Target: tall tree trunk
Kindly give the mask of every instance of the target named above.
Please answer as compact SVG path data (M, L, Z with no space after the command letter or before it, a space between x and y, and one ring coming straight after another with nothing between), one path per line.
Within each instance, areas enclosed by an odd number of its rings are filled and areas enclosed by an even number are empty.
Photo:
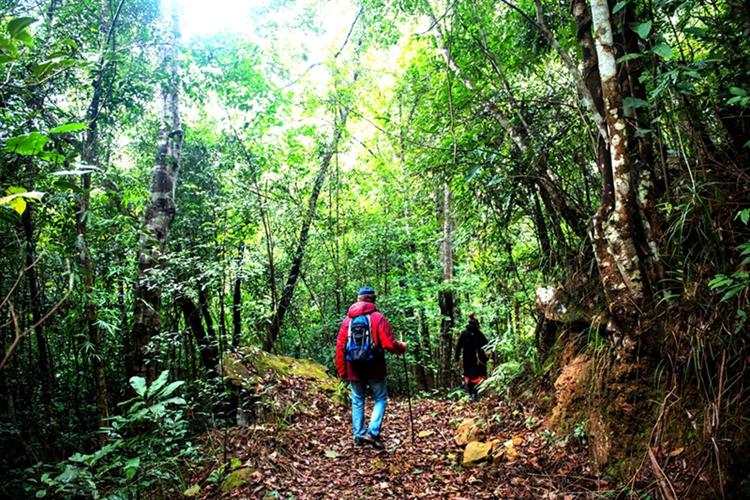
M269 351L273 348L275 342L278 337L285 316L291 304L295 287L300 275L310 228L314 219L317 206L317 201L333 156L336 151L345 127L349 111L348 107L342 112L331 141L321 160L321 165L317 175L309 201L308 208L301 228L290 271L277 308L270 324L264 344L264 350Z
M138 257L138 273L135 288L134 323L132 332L134 356L131 372L153 379L157 372L156 360L150 355L149 343L159 333L161 324L161 288L152 276L152 272L159 267L166 244L170 224L176 214L174 197L180 164L183 136L180 123L179 104L179 87L177 61L179 33L176 7L173 0L166 0L169 4L163 13L166 25L164 43L161 53L161 68L166 77L161 86L162 113L157 152L150 190L150 200L145 212Z
M233 332L232 333L232 347L235 351L239 348L241 333L241 318L242 296L242 273L244 250L244 245L240 245L238 253L237 264L237 268L233 286L232 319Z
M547 225L544 217L536 190L530 190L533 199L531 208L532 208L533 217L537 231L538 238L542 255L542 270L548 270L555 266L555 260L550 241L549 233L547 229Z
M429 323L426 317L425 309L420 307L418 312L419 318L419 328L417 332L417 342L419 345L419 350L425 354L424 358L427 360L434 360L430 342ZM434 384L434 373L431 367L425 366L423 364L422 369L424 377L424 389L429 390L433 388Z
M618 78L610 9L607 0L591 0L591 11L596 43L596 51L609 144L609 171L603 178L607 182L611 173L611 186L605 185L602 194L602 203L592 221L592 241L602 284L608 304L607 330L613 342L614 355L610 360L611 366L600 381L600 389L593 407L592 419L596 443L593 447L595 461L600 467L610 461L613 456L632 456L639 451L632 447L637 444L627 438L643 425L643 418L651 413L644 405L653 398L643 380L651 375L650 346L654 344L649 326L652 315L651 286L647 258L640 249L649 243L638 229L649 223L641 219L642 213L636 197L645 187L638 182L649 181L643 166L633 160L628 144L628 129L623 108L623 92ZM617 448L612 448L612 443L619 443Z
M438 295L438 299L441 316L440 329L440 341L439 382L442 387L449 387L451 383L451 377L453 338L452 332L455 322L455 306L454 293L451 289L454 269L453 240L454 224L451 206L451 189L446 183L443 188L443 196L442 213L443 221L441 255L441 261L443 269L443 288Z
M26 275L28 282L29 295L33 324L36 325L34 331L37 348L37 367L42 399L45 415L48 436L52 435L49 429L54 424L54 415L52 405L52 394L53 378L50 352L46 337L41 323L42 309L35 258L36 249L34 241L33 204L28 204L21 218L24 231L25 243L25 255Z
M199 288L199 307L206 326L206 330L208 341L213 352L216 353L221 354L220 349L221 345L215 329L209 305L210 301L208 293L205 288ZM218 359L215 353L214 355L215 359Z
M94 292L96 277L87 240L87 226L89 218L89 209L91 182L91 172L82 175L82 190L77 199L78 210L76 216L77 246L83 279L85 298L84 317L86 322L89 341L93 348L91 359L95 382L97 424L100 429L106 426L109 415L106 370L101 344L101 331L97 322L98 315ZM124 1L121 0L113 16L109 29L101 40L99 50L99 60L92 88L93 92L86 114L86 123L88 127L82 148L82 160L87 165L99 167L98 146L98 119L105 90L103 85L106 66L108 59L107 54L114 39L114 32ZM103 33L109 5L107 0L102 0L100 27ZM99 445L104 445L106 438L105 433L98 433Z
M640 327L638 318L648 302L650 290L634 229L635 219L640 216L635 200L638 172L634 172L628 148L627 128L622 104L623 98L618 78L612 28L607 0L592 0L591 7L593 25L596 35L596 47L609 142L610 161L613 184L614 206L610 208L603 205L594 217L593 241L602 282L609 305L610 316L608 328L620 343L620 355L630 357L637 346Z
M183 313L186 325L193 334L197 344L202 365L210 377L216 376L217 361L218 360L216 347L204 328L201 318L201 311L189 297L182 296L177 299L177 303Z

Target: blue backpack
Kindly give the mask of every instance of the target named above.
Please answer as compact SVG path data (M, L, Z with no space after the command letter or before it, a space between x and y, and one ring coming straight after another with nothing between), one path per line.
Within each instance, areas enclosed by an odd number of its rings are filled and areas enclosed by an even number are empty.
M345 348L345 360L351 363L359 363L372 361L376 358L377 352L377 347L372 336L370 324L370 314L359 316L351 319L348 329L348 336Z

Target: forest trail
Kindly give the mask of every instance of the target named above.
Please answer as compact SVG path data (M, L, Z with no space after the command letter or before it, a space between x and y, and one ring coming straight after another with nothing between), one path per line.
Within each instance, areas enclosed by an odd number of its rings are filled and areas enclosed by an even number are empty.
M467 401L421 399L413 402L415 445L411 443L407 401L403 399L390 399L383 432L387 449L379 450L372 447L353 447L351 435L350 410L324 399L316 399L311 405L298 412L288 425L253 425L231 429L228 438L228 461L233 462L234 476L245 484L229 489L227 483L202 485L201 495L205 498L360 498L581 498L603 493L611 486L592 474L586 448L570 441L553 443L544 433L533 408L511 407L489 399L474 404ZM462 466L464 447L455 443L456 426L465 418L474 418L485 423L484 440L513 441L516 456L510 461L505 453L472 466Z

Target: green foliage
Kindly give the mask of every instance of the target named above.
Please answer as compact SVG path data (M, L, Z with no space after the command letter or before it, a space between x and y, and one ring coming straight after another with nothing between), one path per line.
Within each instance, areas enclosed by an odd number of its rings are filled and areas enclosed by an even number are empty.
M185 462L198 460L200 456L198 448L189 441L189 430L185 415L186 400L172 395L185 382L177 381L168 384L169 371L163 371L157 379L149 386L142 377L132 377L129 382L138 395L117 405L124 409L123 413L112 418L109 426L101 431L107 435L107 444L91 454L76 453L64 461L52 466L39 465L34 468L35 473L44 470L34 486L36 498L51 496L77 496L117 498L131 498L156 491L168 496L178 494L183 485L181 468Z

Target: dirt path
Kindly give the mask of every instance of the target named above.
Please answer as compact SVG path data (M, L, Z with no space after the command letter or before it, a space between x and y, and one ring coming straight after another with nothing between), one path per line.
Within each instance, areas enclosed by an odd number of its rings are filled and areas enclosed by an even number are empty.
M422 399L414 402L416 445L411 444L406 400L390 400L383 432L387 450L352 446L350 410L324 399L314 399L311 403L300 406L287 424L241 426L230 431L228 442L231 470L243 477L244 484L222 493L220 483L203 482L201 493L204 498L449 498L453 499L504 498L582 498L602 495L610 487L607 483L594 477L588 465L587 451L579 443L561 439L543 431L532 409L519 407L513 408L491 399L475 404L464 401ZM502 443L515 438L517 455L511 462L505 457L471 466L462 466L463 448L454 442L455 427L466 417L480 419L486 426L485 440L498 439Z

